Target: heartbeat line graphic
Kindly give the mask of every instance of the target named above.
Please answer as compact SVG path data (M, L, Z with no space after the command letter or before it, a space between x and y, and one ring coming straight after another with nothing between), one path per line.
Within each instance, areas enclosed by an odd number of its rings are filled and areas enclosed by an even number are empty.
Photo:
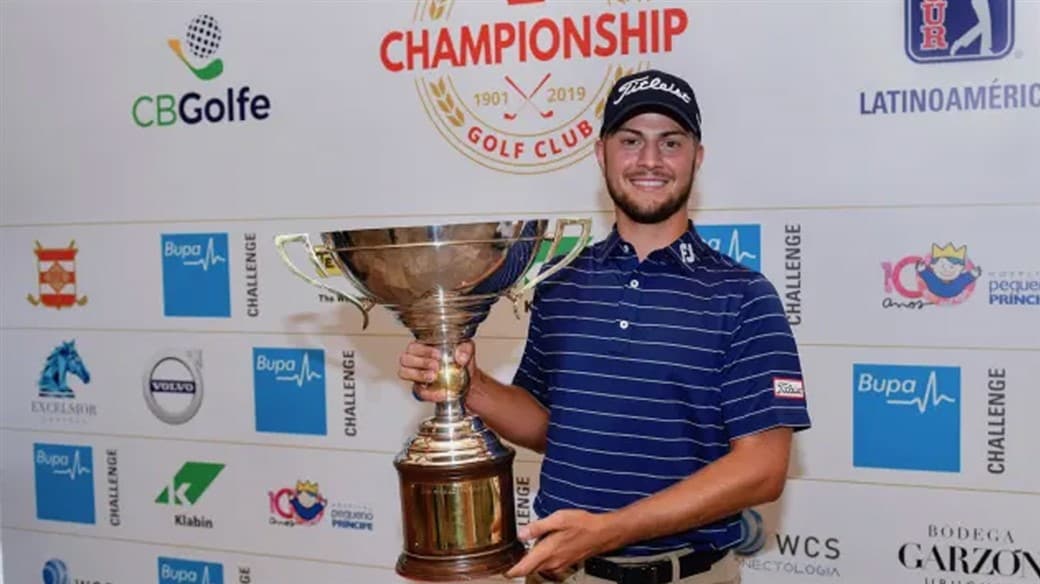
M741 245L739 230L734 228L731 232L728 244L727 250L722 251L722 238L714 238L708 241L709 246L718 251L741 263L749 259L757 259L757 255L750 252L744 251Z
M313 379L320 379L322 374L311 371L309 363L309 357L307 353L304 353L298 374L286 376L277 376L275 380L282 381L293 381L298 387L302 387L304 383L309 382Z
M91 469L81 464L79 451L76 451L71 465L66 469L58 470L54 470L52 474L67 475L70 480L75 480L78 476L91 473Z
M208 566L206 566L203 571L202 577L201 584L211 584L211 582L209 574L209 570Z
M190 266L201 266L204 271L208 271L208 268L218 263L224 262L228 261L225 258L217 254L214 249L214 240L211 236L208 241L205 254L200 258L193 260L185 260L183 265Z
M929 406L936 408L944 402L953 403L957 402L954 398L944 395L939 392L936 374L934 370L930 373L924 396L903 400L887 400L887 403L895 405L914 405L918 409L919 413L924 414L927 410Z

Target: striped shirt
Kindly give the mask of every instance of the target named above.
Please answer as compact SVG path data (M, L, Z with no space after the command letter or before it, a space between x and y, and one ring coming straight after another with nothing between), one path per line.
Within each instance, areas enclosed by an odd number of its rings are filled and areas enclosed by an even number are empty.
M764 276L709 248L697 234L691 222L687 231L669 247L656 250L640 263L632 246L621 239L615 228L607 239L585 249L575 261L540 285L534 295L527 343L513 383L527 390L549 409L549 423L539 489L533 508L542 517L560 509L575 508L593 512L613 511L664 489L728 453L731 440L783 425L800 430L811 425L801 387L802 372L796 344L775 288ZM739 514L688 531L632 545L616 552L623 555L647 555L687 547L699 550L727 549L741 540Z

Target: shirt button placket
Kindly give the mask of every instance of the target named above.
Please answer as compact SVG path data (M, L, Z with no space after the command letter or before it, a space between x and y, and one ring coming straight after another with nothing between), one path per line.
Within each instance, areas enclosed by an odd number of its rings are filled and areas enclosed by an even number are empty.
M632 276L628 280L625 284L621 295L624 302L620 308L618 326L618 336L628 341L632 339L633 323L638 321L638 306L641 304L640 299L640 280L637 272L633 272Z

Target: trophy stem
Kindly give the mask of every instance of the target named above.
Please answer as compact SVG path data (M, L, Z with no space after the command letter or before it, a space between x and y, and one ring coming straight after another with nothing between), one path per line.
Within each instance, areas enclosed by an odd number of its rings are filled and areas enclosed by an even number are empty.
M436 403L435 422L442 424L448 424L460 422L465 418L466 412L463 403L465 396L468 391L470 379L466 368L457 363L454 358L456 343L448 341L441 344L441 365L436 379L431 385L431 389L444 391L445 400Z

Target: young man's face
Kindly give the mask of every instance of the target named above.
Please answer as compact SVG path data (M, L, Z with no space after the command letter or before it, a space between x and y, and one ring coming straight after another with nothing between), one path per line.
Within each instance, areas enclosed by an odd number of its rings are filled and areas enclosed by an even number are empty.
M626 216L639 223L653 224L661 222L678 213L686 214L686 208L694 177L703 157L703 148L692 134L672 118L664 114L648 112L634 116L626 121L614 132L597 143L597 155L611 197L616 205Z

